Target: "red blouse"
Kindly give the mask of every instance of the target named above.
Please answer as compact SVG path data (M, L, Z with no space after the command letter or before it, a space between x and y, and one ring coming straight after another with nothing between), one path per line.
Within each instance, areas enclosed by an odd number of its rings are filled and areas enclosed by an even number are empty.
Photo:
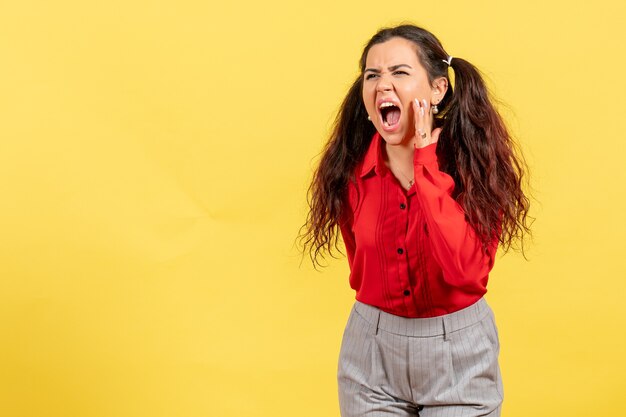
M340 229L346 249L350 268L350 285L356 292L356 299L396 315L407 317L431 317L453 312L473 304L487 292L488 275L493 266L498 243L495 238L486 256L473 230L466 221L463 209L451 196L454 185L453 179L438 168L435 144L415 149L414 156L415 183L408 191L403 188L385 164L382 156L384 141L377 131L362 162L357 165L356 185L350 181L348 189L349 202L353 217L340 223Z

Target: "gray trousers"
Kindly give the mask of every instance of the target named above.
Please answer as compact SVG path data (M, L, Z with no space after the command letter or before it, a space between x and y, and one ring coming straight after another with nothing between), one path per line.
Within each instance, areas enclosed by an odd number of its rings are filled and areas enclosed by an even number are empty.
M449 314L427 318L405 318L387 313L375 307L356 301L352 309L344 332L339 356L338 373L339 403L342 417L385 417L398 416L455 417L500 416L503 399L503 388L498 360L499 350L499 340L493 312L483 297L471 306Z

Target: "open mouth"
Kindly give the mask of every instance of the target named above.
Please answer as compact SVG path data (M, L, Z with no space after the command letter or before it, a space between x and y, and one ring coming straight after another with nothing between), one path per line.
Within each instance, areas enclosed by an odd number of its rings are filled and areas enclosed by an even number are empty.
M385 102L381 104L379 110L381 115L381 119L384 127L388 128L392 128L396 126L399 122L401 114L400 108L394 104L390 102Z

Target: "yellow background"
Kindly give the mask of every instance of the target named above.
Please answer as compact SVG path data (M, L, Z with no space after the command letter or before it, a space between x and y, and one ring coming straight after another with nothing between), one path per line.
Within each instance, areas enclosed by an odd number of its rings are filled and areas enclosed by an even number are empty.
M622 416L626 411L623 397L626 390L625 224L624 49L626 7L624 1L430 2L408 1L308 2L104 1L5 1L0 6L0 383L0 415L16 417L231 416L339 416L335 374L341 336L354 295L347 282L347 259L332 260L322 274L314 271L306 259L302 264L293 242L304 219L306 189L335 112L357 72L357 61L364 44L379 27L409 21L433 30L451 55L465 58L484 71L514 134L520 140L531 168L535 240L529 246L527 262L516 252L498 259L491 277L487 298L495 312L501 340L501 364L505 387L504 416Z

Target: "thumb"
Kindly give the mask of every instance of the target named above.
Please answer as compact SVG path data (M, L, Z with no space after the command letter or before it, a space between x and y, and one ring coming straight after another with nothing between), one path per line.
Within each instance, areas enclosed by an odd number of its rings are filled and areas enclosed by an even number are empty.
M435 128L431 133L431 143L434 143L438 141L440 133L441 133L442 129L440 128Z

